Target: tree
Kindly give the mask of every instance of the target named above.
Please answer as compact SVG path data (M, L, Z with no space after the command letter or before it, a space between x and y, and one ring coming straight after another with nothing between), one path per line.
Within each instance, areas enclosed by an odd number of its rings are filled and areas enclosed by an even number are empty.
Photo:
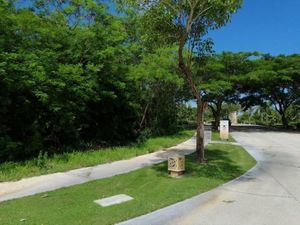
M261 106L258 106L254 107L254 111L252 115L253 122L256 124L262 125L273 126L277 124L280 124L280 116L278 112L274 109L273 105L269 103L270 104L265 104Z
M228 22L232 13L234 13L242 5L242 0L180 0L176 1L170 0L120 0L136 8L141 15L141 19L145 25L146 33L145 38L155 43L159 42L163 44L167 43L176 44L178 48L178 67L182 75L189 86L197 102L197 138L196 149L197 159L201 162L205 162L204 151L204 114L207 103L201 98L200 91L194 79L195 75L192 70L192 64L194 59L201 54L202 54L207 42L203 40L204 35L211 29L216 29L222 26Z
M176 55L173 48L160 48L155 51L156 52L150 53L145 52L142 56L141 62L139 64L130 66L130 75L131 77L139 88L139 94L140 96L139 101L141 102L142 110L141 118L139 124L139 130L141 133L145 129L150 130L152 134L159 135L175 132L178 128L177 119L177 105L182 101L183 83L183 79L178 76L178 72L176 69Z
M230 103L236 103L239 98L241 93L239 91L238 87L243 76L250 72L253 66L250 57L256 54L254 53L241 53L223 52L220 54L214 55L206 60L205 64L200 66L199 70L197 72L202 79L203 83L201 87L202 87L202 93L203 99L208 102L208 106L212 112L214 119L213 128L217 129L221 118L222 106L225 102Z
M245 77L244 83L244 87L246 91L242 100L242 105L247 106L258 104L262 105L269 102L273 105L274 109L280 114L282 123L284 127L288 127L289 123L287 115L287 111L293 104L299 104L300 100L300 56L296 55L284 56L282 55L275 57L269 55L265 55L260 59L256 60L256 68Z
M71 148L84 148L86 143L91 143L102 146L106 144L122 144L136 139L136 132L138 117L138 109L135 83L129 77L128 66L131 62L131 47L128 43L128 36L122 19L112 15L106 10L105 6L97 1L54 1L39 1L37 6L30 10L27 5L18 8L4 1L0 1L0 136L0 161L21 160L36 156L42 151L47 151L50 155L54 153L61 153Z

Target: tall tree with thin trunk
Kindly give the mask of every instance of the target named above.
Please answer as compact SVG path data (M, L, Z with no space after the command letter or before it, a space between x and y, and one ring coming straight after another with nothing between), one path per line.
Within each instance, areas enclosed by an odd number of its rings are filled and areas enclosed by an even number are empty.
M229 21L232 14L241 7L243 0L118 0L121 4L125 5L127 9L131 7L140 14L143 27L146 31L143 36L144 40L150 42L154 45L166 44L177 45L178 66L179 70L191 89L197 103L197 139L196 150L198 161L205 162L204 151L204 113L207 103L202 100L200 93L199 84L195 82L195 74L192 69L192 65L195 58L199 58L199 54L206 50L207 43L203 38L206 33L212 29L216 29L224 25Z

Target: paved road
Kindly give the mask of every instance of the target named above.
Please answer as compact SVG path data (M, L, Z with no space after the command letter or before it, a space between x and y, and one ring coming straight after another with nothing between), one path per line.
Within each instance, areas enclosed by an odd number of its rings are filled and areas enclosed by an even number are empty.
M39 193L46 192L61 188L84 183L94 180L101 179L120 174L126 173L148 166L162 162L167 160L168 156L177 153L185 155L193 153L195 150L195 139L194 137L189 140L171 148L153 153L140 156L127 160L123 160L95 166L73 170L67 172L57 173L46 175L23 179L15 182L4 182L0 183L0 202L32 195ZM210 142L211 136L211 131L205 131L205 143Z
M257 159L258 163L256 167L243 176L214 190L144 216L139 217L122 223L119 225L216 225L300 225L300 134L291 133L269 132L236 132L232 135Z

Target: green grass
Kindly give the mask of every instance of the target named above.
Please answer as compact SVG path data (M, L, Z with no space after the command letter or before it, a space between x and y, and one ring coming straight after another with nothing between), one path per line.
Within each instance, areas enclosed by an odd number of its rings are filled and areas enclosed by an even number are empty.
M220 133L215 131L213 131L212 134L212 141L224 141L220 139ZM226 141L231 142L236 142L234 138L229 134L229 139Z
M48 158L39 164L37 159L30 160L23 162L12 162L0 164L0 182L7 181L17 180L25 177L29 177L51 173L67 171L73 169L101 164L124 159L128 159L140 155L149 153L176 145L193 136L195 132L194 130L186 130L173 135L153 138L148 139L146 142L140 145L134 145L102 149L98 150L80 151L58 155Z
M112 224L150 212L188 198L216 187L242 174L255 165L255 160L245 151L239 146L216 144L207 146L206 156L209 160L207 164L201 165L196 162L193 156L187 157L186 168L186 175L179 179L167 177L167 163L162 163L155 166L145 168L129 173L70 187L47 193L48 197L43 198L44 194L40 194L20 199L0 203L0 225L16 225L20 224L35 225L101 225ZM95 204L93 201L100 198L107 197L122 193L127 194L135 198L134 200L121 204L103 208ZM21 219L26 219L26 222L20 222Z

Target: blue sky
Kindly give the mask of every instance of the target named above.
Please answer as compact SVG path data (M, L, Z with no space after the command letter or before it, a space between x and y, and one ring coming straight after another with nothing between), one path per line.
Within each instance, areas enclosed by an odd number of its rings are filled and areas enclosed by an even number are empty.
M244 0L244 3L241 9L235 14L233 16L230 23L220 29L209 32L208 37L212 38L215 44L213 49L217 52L226 51L231 51L235 52L242 51L258 51L264 53L270 53L271 55L300 53L300 0ZM18 0L20 6L28 5L28 0Z
M225 51L259 51L265 53L269 53L273 55L300 53L300 0L244 0L244 5L232 18L231 22L218 30L212 31L207 35L214 40L215 46L214 48L216 52Z

